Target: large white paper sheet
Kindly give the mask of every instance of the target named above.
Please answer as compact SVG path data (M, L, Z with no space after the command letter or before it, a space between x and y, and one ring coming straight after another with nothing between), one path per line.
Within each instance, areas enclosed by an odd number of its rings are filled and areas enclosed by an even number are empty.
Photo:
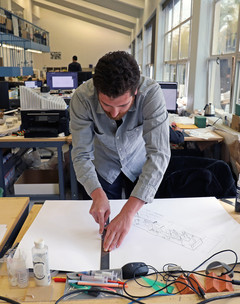
M43 238L49 249L49 261L50 269L55 270L72 271L76 271L92 269L100 269L101 249L101 238L98 232L99 228L97 224L89 213L89 211L92 201L46 201L40 211L36 218L18 246L18 250L23 250L25 253L27 258L26 263L28 268L32 268L32 257L31 250L34 245L34 241L40 238Z
M133 224L130 231L119 248L112 251L110 255L110 268L118 268L129 262L144 262L155 267L160 271L165 263L174 263L181 266L184 270L192 270L210 256L218 251L225 249L233 249L240 255L240 226L224 209L218 200L212 197L202 198L157 199L151 204L145 204L135 217ZM125 202L125 201L111 201L111 219L117 215ZM213 258L213 260L219 260L229 264L235 262L233 253L225 253ZM206 269L206 264L199 268Z
M131 262L144 262L153 266L160 271L165 263L175 263L187 270L192 270L210 256L218 251L225 249L233 249L240 255L240 226L224 209L216 198L201 198L159 199L150 204L146 204L136 215L131 229L120 247L110 252L110 268L120 268L125 264ZM43 238L49 248L49 261L51 270L75 271L100 269L101 241L98 231L98 225L93 219L89 212L92 201L46 201L35 220L19 244L18 250L23 250L27 256L27 267L32 268L32 260L31 249L38 238ZM111 219L119 213L126 200L113 200L111 204ZM230 264L234 262L234 254L226 253L212 259ZM204 264L200 269L207 268Z
M0 227L0 243L2 241L4 237L7 230L7 225L3 224L1 224Z

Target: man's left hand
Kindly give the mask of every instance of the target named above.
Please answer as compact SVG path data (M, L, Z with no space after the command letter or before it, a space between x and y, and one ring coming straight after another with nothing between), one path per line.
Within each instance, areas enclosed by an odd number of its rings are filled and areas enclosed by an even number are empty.
M138 210L145 204L143 201L134 197L130 197L126 204L125 204L120 212L109 224L105 229L106 229L106 234L104 239L104 243L103 245L104 251L110 251L114 249L119 247L127 234L129 231L131 227L133 219Z

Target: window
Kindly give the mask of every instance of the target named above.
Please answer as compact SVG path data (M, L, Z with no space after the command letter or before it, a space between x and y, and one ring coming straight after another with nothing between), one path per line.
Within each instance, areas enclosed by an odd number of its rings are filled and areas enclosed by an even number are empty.
M168 0L163 3L163 8L165 19L164 42L164 74L163 72L164 81L174 81L178 82L179 97L186 97L187 93L188 74L189 56L191 26L192 10L192 0Z
M138 63L141 73L142 71L142 47L143 49L142 43L143 45L142 38L142 32L137 36L136 51L136 59Z
M240 106L240 60L237 61L236 70L235 87L234 96L233 100L237 101L236 102L235 104L239 104ZM233 110L233 113L237 112L236 111L236 106Z
M136 54L135 45L135 40L133 40L133 42L131 44L131 53L134 58L136 58Z
M152 72L153 72L152 67L151 57L152 39L152 25L151 25L146 29L145 34L145 48L146 66L146 76L151 77L151 79L153 75Z
M235 104L239 102L239 75L240 71L239 67L240 57L239 47L237 44L240 35L239 28L239 13L240 5L238 0L219 0L214 2L214 16L212 34L212 42L211 55L209 61L209 78L208 101L213 103L217 109L225 112L226 113L234 113L235 109Z
M231 77L232 71L231 66L232 64L231 59L224 58L220 59L218 58L209 61L209 95L208 102L213 103L217 109L221 109L229 114L230 110L230 99L231 81Z
M226 54L231 53L236 51L237 29L238 24L239 6L239 0L222 0L216 2L215 7L214 18L213 35L213 39L212 54Z
M154 70L154 66L155 38L155 33L156 19L155 14L151 19L145 26L145 49L144 47L146 61L145 72L146 76L153 78Z

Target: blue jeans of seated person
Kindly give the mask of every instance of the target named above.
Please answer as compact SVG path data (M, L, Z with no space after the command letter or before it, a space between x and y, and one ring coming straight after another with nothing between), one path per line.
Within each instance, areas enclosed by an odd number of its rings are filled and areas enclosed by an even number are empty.
M122 189L124 188L125 193L125 197L128 199L137 181L133 182L130 180L121 172L114 182L111 184L109 183L98 174L98 178L100 183L108 198L109 199L122 199ZM86 194L85 190L83 194L83 199L92 199Z

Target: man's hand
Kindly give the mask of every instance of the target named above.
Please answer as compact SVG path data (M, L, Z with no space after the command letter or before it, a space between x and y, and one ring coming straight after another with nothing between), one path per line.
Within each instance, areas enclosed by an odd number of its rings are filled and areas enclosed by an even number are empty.
M183 130L177 126L175 122L174 121L171 125L172 129L175 131L181 131L182 133Z
M93 198L93 202L89 212L93 217L95 220L99 225L99 233L101 234L103 233L105 224L110 214L110 207L108 199L105 193L102 188L96 188L91 194L92 200Z
M126 204L125 204L120 212L110 223L106 228L106 233L103 246L105 252L106 251L110 251L120 246L123 240L129 231L132 224L133 219L138 210L144 205L143 201L134 197L130 197Z

